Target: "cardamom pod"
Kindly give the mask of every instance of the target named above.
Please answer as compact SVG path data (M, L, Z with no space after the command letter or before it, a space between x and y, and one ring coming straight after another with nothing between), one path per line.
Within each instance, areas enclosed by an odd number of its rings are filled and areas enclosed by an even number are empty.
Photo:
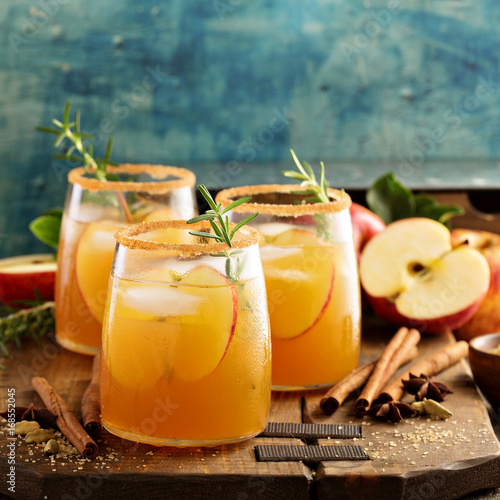
M421 414L425 414L435 416L441 419L447 419L451 417L452 413L446 408L438 402L432 399L425 398L421 401L415 401L410 405Z
M40 425L35 421L20 421L15 424L15 433L18 435L26 435L29 433L38 429L40 429Z
M25 437L26 443L39 443L47 441L56 437L52 430L42 429L38 429L28 433Z
M424 399L424 403L425 407L427 413L438 417L441 419L447 419L451 417L452 413L446 408L438 402L434 400L430 399Z
M59 448L59 443L54 439L50 439L46 444L44 448L44 453L49 454L56 454L59 452L60 446Z
M418 411L419 414L423 414L426 412L425 409L425 405L423 401L416 401L411 404L411 405L414 409Z

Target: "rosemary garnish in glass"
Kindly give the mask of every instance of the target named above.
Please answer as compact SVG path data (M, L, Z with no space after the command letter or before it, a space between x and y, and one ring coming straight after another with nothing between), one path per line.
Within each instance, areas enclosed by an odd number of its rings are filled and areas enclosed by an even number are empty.
M116 166L118 165L110 160L113 143L113 139L109 138L107 144L104 157L100 158L94 155L94 146L92 142L95 138L91 135L81 131L80 122L80 111L75 112L73 121L70 121L70 116L71 102L67 101L64 108L62 121L53 118L52 122L56 128L38 126L36 130L56 135L57 136L53 145L57 148L61 147L67 140L72 144L63 154L55 154L54 157L80 163L87 173L94 175L98 180L104 182L117 179L116 175L107 172L107 166ZM122 193L114 193L128 223L132 222L132 219L129 207Z
M320 162L320 180L318 181L312 168L308 162L304 161L301 163L293 150L289 150L293 159L298 171L282 171L284 176L300 181L302 187L307 187L307 190L292 191L291 194L308 196L303 200L312 203L329 203L331 200L328 192L329 184L325 176L325 167L323 162ZM318 236L327 241L331 238L329 227L329 221L326 214L315 214L313 217L317 225ZM342 188L341 195L342 197L344 192Z
M216 204L208 190L202 183L198 188L200 192L210 207L205 213L191 219L186 222L189 224L202 221L208 221L213 229L214 233L190 231L189 234L202 238L210 238L215 240L220 243L226 243L232 249L232 239L238 230L259 215L257 212L240 221L231 231L229 221L228 212L237 207L251 200L251 197L247 197L241 198L233 202L223 209L221 203ZM234 282L238 281L244 266L244 259L236 258L235 268L232 270L232 257L244 252L241 250L226 250L215 254L211 254L212 257L226 257L225 269L226 275L229 280Z

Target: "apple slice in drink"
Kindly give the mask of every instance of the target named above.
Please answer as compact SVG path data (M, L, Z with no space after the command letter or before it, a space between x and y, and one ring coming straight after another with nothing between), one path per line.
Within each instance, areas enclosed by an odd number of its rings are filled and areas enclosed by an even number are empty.
M143 220L143 222L149 222L165 220L173 220L179 218L173 210L167 207L163 207L154 210L146 215Z
M264 269L271 321L271 331L273 337L281 339L290 339L306 333L314 327L324 314L331 298L334 280L334 269L331 252L316 236L307 230L297 229L289 229L281 233L273 236L272 245L265 245L260 247L262 261Z
M116 242L114 236L115 233L120 226L115 223L107 222L97 222L88 224L78 244L76 255L76 276L79 289L88 307L94 316L100 323L103 319L109 276L113 259L115 246Z
M57 264L52 254L37 254L33 255L17 256L0 260L0 300L7 305L14 301L33 300L36 298L34 288L38 290L43 300L54 300L54 287Z
M236 288L219 272L205 264L192 269L181 277L175 272L170 284L119 281L116 302L112 304L113 310L107 337L109 342L114 343L113 349L103 346L104 354L127 356L131 361L126 371L121 368L112 370L112 362L108 364L113 376L123 384L134 385L130 372L143 373L149 370L151 383L162 373L170 382L185 382L198 380L212 373L220 364L228 349L235 331L237 315L238 300ZM134 352L149 352L150 367L134 366ZM167 270L159 270L159 279L168 278ZM156 282L155 275L152 271L147 278ZM117 361L116 366L124 365Z
M468 321L479 308L488 290L490 273L487 261L478 251L462 246L452 249L450 233L445 226L433 220L422 218L409 218L392 223L383 231L374 236L367 244L361 255L360 266L360 277L362 285L376 314L386 321L399 325L411 326L427 333L442 333L459 327Z
M237 290L221 273L206 265L201 265L188 272L182 280L182 295L178 301L182 301L184 297L197 300L196 305L178 318L181 325L181 331L176 340L175 355L175 367L173 371L176 378L186 381L197 380L213 372L219 365L223 359L228 349L234 334L237 320L238 301Z

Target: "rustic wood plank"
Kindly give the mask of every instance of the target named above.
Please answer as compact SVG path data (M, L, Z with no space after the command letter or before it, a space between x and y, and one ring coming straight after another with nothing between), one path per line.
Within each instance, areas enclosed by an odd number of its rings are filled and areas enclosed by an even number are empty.
M256 438L239 444L206 448L190 448L156 447L134 443L104 432L99 440L99 458L94 460L56 460L53 464L37 445L28 445L18 438L16 452L16 497L28 499L59 498L81 498L105 499L109 498L136 499L139 491L142 499L171 498L214 498L229 497L243 500L247 498L309 498L313 480L311 470L302 463L256 463L254 448L255 444L301 444L300 439ZM33 375L45 375L79 418L81 397L90 379L92 358L68 352L52 342L43 342L42 350L32 343L27 343L22 350L13 349L11 357L3 362L7 369L0 377L3 398L9 387L16 388L16 405L27 405L32 401L40 403L38 396L31 387L30 380ZM300 398L294 393L278 393L273 396L270 419L276 421L301 422ZM5 438L0 441L0 476L6 477L8 451ZM0 492L8 494L6 482L1 481Z
M352 407L355 400L353 395L332 417L325 416L318 407L324 391L318 391L307 396L305 409L308 420L315 423L362 423L363 437L355 442L365 448L372 460L368 462L323 462L318 468L316 476L318 494L325 498L427 499L454 499L480 489L500 487L500 445L493 431L487 411L475 388L466 362L463 361L438 376L438 380L449 386L455 392L446 398L444 404L454 415L446 421L431 420L426 417L419 417L396 424L375 421L368 417L356 420ZM367 361L376 358L395 330L375 324L364 330L362 360ZM424 336L419 346L419 358L425 357L445 344L454 340L451 335ZM324 444L338 442L330 440L319 440ZM407 395L404 400L410 402L414 399Z

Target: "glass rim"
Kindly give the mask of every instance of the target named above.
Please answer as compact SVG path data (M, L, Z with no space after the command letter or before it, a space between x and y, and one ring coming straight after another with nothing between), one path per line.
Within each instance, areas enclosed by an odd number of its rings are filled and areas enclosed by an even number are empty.
M244 226L239 229L231 243L233 247L229 247L226 243L215 242L212 238L206 243L172 243L138 239L137 236L152 231L171 228L176 229L182 229L194 231L204 231L211 230L211 226L207 221L203 221L191 224L187 224L187 220L166 220L143 223L138 223L123 227L114 234L115 239L120 245L133 250L144 250L156 252L163 251L174 252L178 253L184 257L192 257L248 248L253 245L258 244L260 236L257 230L248 226ZM235 227L236 223L230 223L230 229Z
M311 215L319 213L334 213L339 212L350 207L352 202L350 196L344 191L332 188L328 188L328 194L333 200L327 203L280 204L258 203L252 200L241 205L233 209L234 212L244 213L249 212L259 212L259 214L267 214L281 216L294 216ZM280 193L291 193L291 191L306 191L310 188L297 185L284 184L280 185L264 185L242 186L225 189L216 194L216 203L221 203L224 207L228 205L237 198L261 194Z
M145 173L149 175L154 179L160 179L169 175L179 177L176 179L140 182L134 181L102 181L98 179L85 176L86 172L84 167L78 167L71 170L68 174L68 180L72 185L76 184L87 190L94 191L144 192L162 194L181 187L194 187L196 179L195 174L189 170L183 168L170 166L147 164L136 164L124 163L117 166L107 166L106 173L129 174L136 174Z

